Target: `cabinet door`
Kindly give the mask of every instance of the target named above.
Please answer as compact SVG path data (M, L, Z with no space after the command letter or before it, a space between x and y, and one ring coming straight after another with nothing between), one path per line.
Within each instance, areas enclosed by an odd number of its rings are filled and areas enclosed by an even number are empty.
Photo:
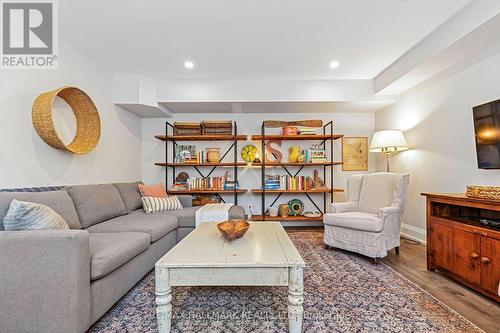
M481 237L481 286L485 289L493 293L498 295L499 291L500 273L500 240L492 238L486 237Z
M453 271L452 244L452 228L440 223L432 222L430 230L431 232L430 239L431 255L434 266L448 270Z
M453 237L454 269L454 273L471 282L479 284L481 279L480 258L480 243L481 239L479 235L470 230L457 227L453 228Z

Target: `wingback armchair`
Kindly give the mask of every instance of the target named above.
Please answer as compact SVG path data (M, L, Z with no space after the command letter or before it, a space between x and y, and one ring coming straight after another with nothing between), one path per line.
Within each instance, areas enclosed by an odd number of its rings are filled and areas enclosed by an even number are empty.
M347 189L348 201L332 203L332 213L324 214L324 241L326 245L359 253L377 260L386 256L388 251L394 248L399 255L400 237L400 231L409 182L409 174L383 173L353 175L348 178Z

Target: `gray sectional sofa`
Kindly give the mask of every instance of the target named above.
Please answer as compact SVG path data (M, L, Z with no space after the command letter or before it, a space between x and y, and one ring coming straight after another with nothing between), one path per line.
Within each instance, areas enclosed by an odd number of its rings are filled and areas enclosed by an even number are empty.
M138 182L130 183L70 186L41 192L0 192L0 332L84 332L108 310L154 267L155 262L159 259L194 228L196 207L191 207L191 197L179 196L184 209L151 214L144 214L140 193L137 188ZM60 231L4 231L2 221L13 198L20 200L44 204L52 208L66 220L72 230ZM230 218L244 218L244 209L234 205L230 212Z

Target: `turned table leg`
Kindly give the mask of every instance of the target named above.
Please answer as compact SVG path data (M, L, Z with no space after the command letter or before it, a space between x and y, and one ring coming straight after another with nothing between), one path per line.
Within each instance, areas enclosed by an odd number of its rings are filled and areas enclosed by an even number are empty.
M172 315L172 306L171 302L172 298L170 282L169 269L161 267L155 267L155 279L156 311L158 327L158 333L168 333L171 331Z
M289 268L289 275L288 298L288 306L289 328L289 333L299 333L302 331L303 309L303 268L298 266Z

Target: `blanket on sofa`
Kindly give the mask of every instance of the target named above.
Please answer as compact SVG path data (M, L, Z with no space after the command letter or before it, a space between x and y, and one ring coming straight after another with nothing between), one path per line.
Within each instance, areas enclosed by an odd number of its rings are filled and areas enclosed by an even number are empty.
M205 222L221 222L229 219L229 211L233 205L232 203L217 203L213 204L207 204L202 207L196 211L195 216L196 227Z

